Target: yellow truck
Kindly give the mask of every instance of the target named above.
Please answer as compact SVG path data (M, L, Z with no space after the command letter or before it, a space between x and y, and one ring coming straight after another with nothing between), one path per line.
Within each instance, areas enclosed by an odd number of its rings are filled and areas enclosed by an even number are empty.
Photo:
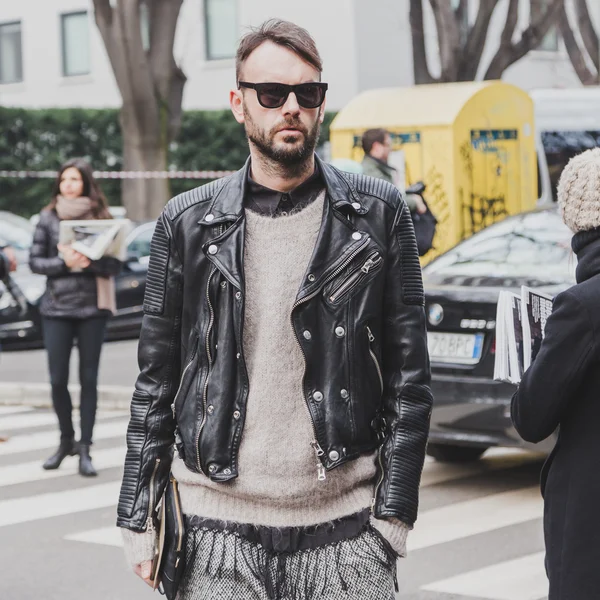
M393 146L392 162L401 173L398 185L402 189L420 180L426 184L425 198L438 221L434 247L423 259L425 263L486 226L505 217L535 207L537 199L537 175L533 101L524 89L499 81L423 85L405 88L391 88L367 91L357 96L337 114L331 125L330 139L332 159L362 160L361 138L364 131L373 128L383 128L390 132Z

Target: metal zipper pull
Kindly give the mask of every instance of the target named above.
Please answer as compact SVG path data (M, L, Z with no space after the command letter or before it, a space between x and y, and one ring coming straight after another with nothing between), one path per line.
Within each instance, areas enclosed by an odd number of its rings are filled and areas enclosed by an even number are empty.
M361 271L366 274L368 274L368 273L374 264L374 260L372 259L368 259L361 268Z
M321 462L320 457L325 454L318 442L316 441L311 442L311 446L314 450L317 458L317 481L324 481L326 478L326 472L325 468Z
M374 342L375 338L371 331L369 327L367 325L367 330L369 342Z

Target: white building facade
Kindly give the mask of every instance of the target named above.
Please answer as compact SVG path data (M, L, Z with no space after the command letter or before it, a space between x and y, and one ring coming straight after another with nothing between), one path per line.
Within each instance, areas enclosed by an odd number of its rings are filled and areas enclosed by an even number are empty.
M409 0L303 0L299 2L283 2L279 0L184 0L177 32L175 56L188 78L184 96L184 109L219 109L228 107L228 92L235 84L234 54L239 37L247 28L272 17L287 19L306 27L315 38L325 64L323 80L329 82L328 109L337 111L359 92L371 88L413 85L412 54L409 20ZM120 97L100 35L94 24L92 0L0 0L0 105L30 108L57 107L82 107L99 108L120 106ZM558 36L551 33L545 40L542 48L531 52L505 72L504 79L526 89L579 87L579 82ZM486 64L495 51L503 26L509 0L502 0L492 21L482 63ZM436 75L435 52L437 41L432 14L426 10L426 36L432 71ZM528 16L528 2L521 2L520 24L525 26ZM600 2L591 2L595 22L600 24ZM475 16L478 0L471 0L469 10L471 23Z

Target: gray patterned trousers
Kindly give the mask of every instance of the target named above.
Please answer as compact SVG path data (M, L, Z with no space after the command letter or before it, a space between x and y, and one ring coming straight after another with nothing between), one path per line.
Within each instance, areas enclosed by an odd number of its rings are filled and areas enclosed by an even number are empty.
M186 517L186 570L176 600L393 600L397 556L377 531L368 522L368 510L348 518L309 528L267 528L224 523L195 517Z

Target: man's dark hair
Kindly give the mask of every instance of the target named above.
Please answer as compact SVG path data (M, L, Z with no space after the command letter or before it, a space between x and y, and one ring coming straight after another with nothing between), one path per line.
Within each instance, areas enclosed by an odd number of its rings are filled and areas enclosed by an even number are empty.
M362 138L362 146L365 154L370 154L372 148L375 142L378 142L384 145L386 136L389 135L389 132L382 128L373 128L375 129L370 129L364 132Z
M241 71L243 64L250 54L264 42L269 41L289 49L318 70L320 75L323 69L322 61L314 40L307 30L291 22L277 19L271 19L266 21L258 27L252 29L242 37L236 53L236 82L240 80Z

